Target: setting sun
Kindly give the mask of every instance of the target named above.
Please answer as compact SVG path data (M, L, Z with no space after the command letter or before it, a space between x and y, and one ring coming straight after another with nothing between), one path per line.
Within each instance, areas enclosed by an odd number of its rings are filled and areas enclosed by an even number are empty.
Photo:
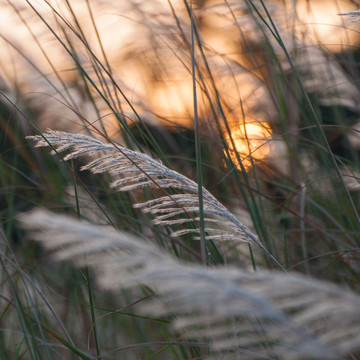
M239 156L245 169L249 169L252 165L254 163L263 161L271 153L271 132L269 124L265 122L260 123L250 123L238 125L234 125L231 129L231 138L228 134L226 137L227 145L230 151L231 160L240 169L240 167L237 155Z

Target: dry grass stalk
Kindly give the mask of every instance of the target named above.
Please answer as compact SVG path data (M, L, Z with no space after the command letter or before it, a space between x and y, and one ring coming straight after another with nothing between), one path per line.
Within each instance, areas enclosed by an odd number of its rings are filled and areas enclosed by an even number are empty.
M341 13L340 13L337 15L344 16L348 16L352 18L354 22L357 21L359 21L360 17L360 11L358 10L356 11L352 11Z
M306 358L337 359L359 349L360 339L360 300L358 296L331 284L311 279L300 275L266 271L255 273L249 273L239 269L218 267L214 269L210 269L177 261L152 243L142 241L128 234L74 220L64 216L58 216L42 210L36 210L21 217L22 225L32 232L32 236L50 250L58 260L71 259L79 266L86 264L94 267L101 285L110 289L143 285L149 286L159 292L160 296L152 298L151 302L139 308L144 313L153 316L175 316L173 320L174 327L181 330L185 338L189 337L195 340L208 340L212 357L231 358L238 355L245 359L266 359L276 357L280 359L302 359Z
M58 153L71 150L63 159L68 160L87 155L90 156L97 155L96 159L81 168L85 170L89 170L95 173L109 172L116 179L112 182L111 187L121 191L129 191L147 187L155 189L160 189L163 196L141 203L133 205L146 213L151 213L154 217L154 224L170 226L177 224L197 223L199 210L198 185L193 181L175 171L168 168L148 155L130 150L121 146L109 143L105 144L93 138L82 135L56 131L50 131L44 134L44 138L40 136L31 136L27 138L38 142L36 146L52 146ZM207 224L206 229L208 239L215 239L231 241L242 241L255 243L265 250L257 237L217 200L210 192L203 188L203 196L205 220ZM171 236L178 236L193 232L199 234L199 229L193 229L189 227L180 231L174 231ZM184 193L176 194L171 194L168 189L176 190Z

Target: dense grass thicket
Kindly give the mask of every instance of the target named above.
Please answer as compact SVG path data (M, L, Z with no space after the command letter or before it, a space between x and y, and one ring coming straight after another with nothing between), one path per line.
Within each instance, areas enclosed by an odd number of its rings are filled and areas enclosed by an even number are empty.
M116 2L109 0L6 0L0 1L0 344L1 359L360 359L360 200L359 73L360 15L357 1L223 0L129 0Z

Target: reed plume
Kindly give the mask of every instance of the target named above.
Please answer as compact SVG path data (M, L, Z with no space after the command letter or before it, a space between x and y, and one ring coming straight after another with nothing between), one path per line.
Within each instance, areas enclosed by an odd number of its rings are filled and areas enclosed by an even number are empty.
M53 256L58 260L72 259L78 266L90 265L94 268L99 284L106 288L114 290L120 287L128 288L146 284L158 293L140 307L141 312L150 316L169 316L175 329L180 330L183 339L208 343L211 358L232 359L236 357L247 359L302 359L306 358L338 359L358 349L360 342L360 297L331 284L297 274L286 274L279 272L265 271L251 273L235 268L207 268L178 261L151 242L145 242L130 234L76 220L41 210L36 210L20 217L23 226L31 232L33 237L53 252Z
M129 191L144 188L151 188L160 190L161 196L141 203L137 203L133 206L140 209L145 213L153 214L155 224L165 226L195 223L199 222L199 211L198 186L195 182L155 160L146 154L134 151L112 143L105 144L98 140L84 135L57 131L49 131L40 136L30 136L26 138L36 141L36 146L52 146L58 154L68 150L70 151L63 159L68 160L83 156L96 156L97 158L81 168L83 170L89 170L95 173L109 172L115 179L110 186L118 191ZM276 260L268 252L257 237L208 191L203 187L203 208L206 226L206 239L215 240L252 243L258 246L281 267ZM191 233L199 235L199 225L194 228L189 227L171 232L173 237ZM175 193L171 189L179 192Z

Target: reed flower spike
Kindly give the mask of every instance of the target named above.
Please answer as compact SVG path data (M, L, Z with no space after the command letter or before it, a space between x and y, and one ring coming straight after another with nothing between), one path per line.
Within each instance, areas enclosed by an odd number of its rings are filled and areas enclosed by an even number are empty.
M109 172L114 178L111 187L121 191L129 191L147 187L161 190L161 196L142 203L138 203L133 206L140 209L145 213L153 214L155 224L166 226L195 223L199 222L198 184L175 171L170 169L146 154L130 150L124 147L110 143L105 144L98 140L84 135L55 131L49 131L40 136L30 136L26 138L36 141L38 146L51 146L58 153L69 151L63 160L68 160L83 156L96 156L95 160L82 167L82 170L89 170L95 173ZM281 266L264 247L259 239L207 190L203 187L203 210L205 218L206 240L215 240L237 242L248 242L258 245L280 268ZM189 227L171 232L173 237L191 233L199 235L199 227ZM170 189L180 192L174 194Z

